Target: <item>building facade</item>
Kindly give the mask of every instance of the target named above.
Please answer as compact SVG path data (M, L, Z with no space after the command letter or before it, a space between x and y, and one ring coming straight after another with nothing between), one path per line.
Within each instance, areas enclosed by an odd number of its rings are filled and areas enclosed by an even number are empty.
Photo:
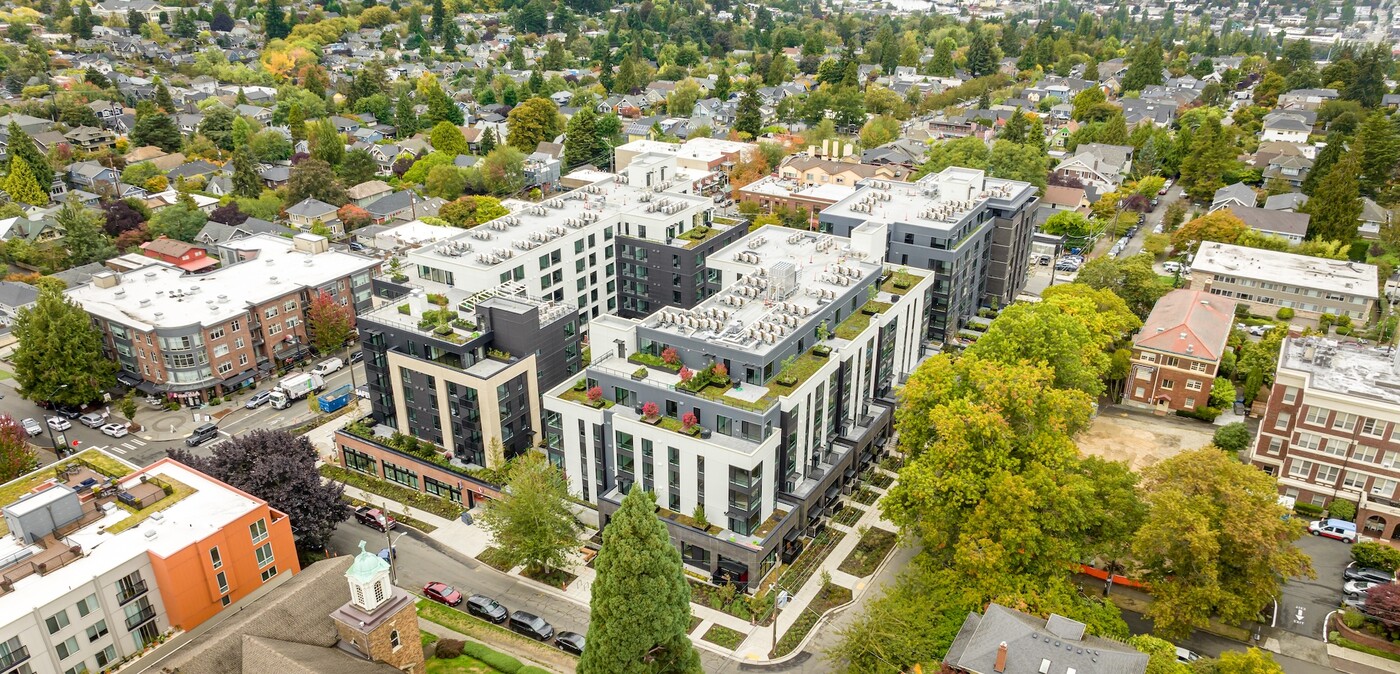
M2 509L10 531L0 542L4 581L0 586L0 664L6 672L75 674L107 670L140 653L174 629L191 630L282 575L299 572L289 519L263 502L169 459L117 479L95 471L79 457L66 472L45 468L47 490L33 491ZM116 500L141 510L159 509L159 516L142 517L125 509L103 507ZM112 456L103 463L120 463Z
M1129 380L1124 391L1124 404L1152 409L1160 413L1182 410L1188 411L1207 406L1212 388L1234 321L1235 301L1195 290L1177 289L1160 298L1133 341Z
M358 312L371 307L370 280L379 262L366 257L330 250L325 237L301 233L290 240L275 235L255 235L224 244L235 251L239 262L199 276L186 275L181 269L158 263L128 272L106 272L95 275L89 283L66 291L68 296L90 314L103 335L106 354L120 366L119 378L144 392L184 401L207 400L249 385L280 367L309 355L310 336L306 319L313 297L322 292Z
M1374 265L1344 260L1332 260L1208 241L1201 243L1191 265L1191 288L1235 300L1250 307L1252 313L1272 316L1280 308L1291 308L1300 318L1315 319L1323 314L1344 315L1363 323L1370 320L1378 297L1378 272Z
M867 180L856 193L820 213L821 231L847 237L864 223L882 224L889 238L881 253L887 263L933 271L934 298L930 307L929 338L941 341L951 338L984 305L1006 306L1024 289L1038 197L1034 186L1024 182L987 178L982 170L951 167L910 184Z
M720 272L723 291L688 310L661 310L642 320L608 317L593 322L593 362L577 380L566 381L545 393L545 444L549 459L565 472L575 494L597 504L604 523L634 484L654 492L663 518L686 563L717 576L754 584L820 526L843 490L848 494L860 470L875 461L891 431L894 387L923 357L928 305L933 295L933 277L887 270L881 259L887 237L884 225L870 223L848 238L770 226L761 228L711 256L709 264ZM684 515L701 511L705 523Z
M1250 452L1250 462L1278 478L1280 494L1295 498L1297 502L1327 507L1335 498L1358 503L1357 525L1362 536L1390 540L1400 539L1400 406L1400 361L1382 350L1315 337L1294 337L1284 340L1274 381L1260 428Z

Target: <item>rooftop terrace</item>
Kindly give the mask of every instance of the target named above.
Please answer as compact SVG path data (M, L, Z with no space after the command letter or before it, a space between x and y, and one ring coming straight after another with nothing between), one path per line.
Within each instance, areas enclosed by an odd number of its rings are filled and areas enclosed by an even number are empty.
M984 171L958 167L949 167L938 173L931 174L914 183L868 180L852 195L827 208L825 213L868 220L928 225L942 229L952 229L986 202L1008 203L1035 192L1035 187L1025 182L985 177Z

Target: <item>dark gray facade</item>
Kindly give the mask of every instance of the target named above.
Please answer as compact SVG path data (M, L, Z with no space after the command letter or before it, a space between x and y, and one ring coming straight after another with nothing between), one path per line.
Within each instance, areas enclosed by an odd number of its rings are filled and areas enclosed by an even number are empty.
M716 228L716 235L691 247L624 236L618 236L618 315L628 318L640 318L666 307L688 308L719 291L720 285L717 274L706 267L705 260L712 253L730 244L747 233L747 224L742 223L725 229ZM677 243L685 243L687 239L673 239Z

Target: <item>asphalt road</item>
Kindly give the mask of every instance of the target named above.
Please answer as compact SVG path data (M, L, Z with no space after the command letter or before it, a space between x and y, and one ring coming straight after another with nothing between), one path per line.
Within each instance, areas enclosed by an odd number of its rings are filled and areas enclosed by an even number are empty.
M1328 613L1339 607L1342 599L1343 571L1351 560L1349 545L1340 541L1314 536L1305 536L1297 542L1298 547L1312 558L1317 579L1292 579L1284 585L1280 602L1280 612L1276 627L1316 639L1322 639L1323 622ZM1295 619L1299 607L1303 608L1303 620L1300 624Z
M1191 636L1178 644L1203 656L1216 657L1227 651L1245 651L1249 646L1232 640L1195 630ZM1293 658L1272 652L1273 659L1289 674L1332 674L1337 670L1310 662ZM1152 621L1132 611L1123 610L1122 614L1130 629L1135 634L1150 634L1152 627Z

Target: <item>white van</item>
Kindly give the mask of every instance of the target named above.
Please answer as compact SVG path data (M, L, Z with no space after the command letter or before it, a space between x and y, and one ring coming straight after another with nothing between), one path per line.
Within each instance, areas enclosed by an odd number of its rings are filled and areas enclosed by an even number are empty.
M313 368L312 373L319 376L324 377L340 369L344 366L343 360L337 357L334 357L321 362Z

